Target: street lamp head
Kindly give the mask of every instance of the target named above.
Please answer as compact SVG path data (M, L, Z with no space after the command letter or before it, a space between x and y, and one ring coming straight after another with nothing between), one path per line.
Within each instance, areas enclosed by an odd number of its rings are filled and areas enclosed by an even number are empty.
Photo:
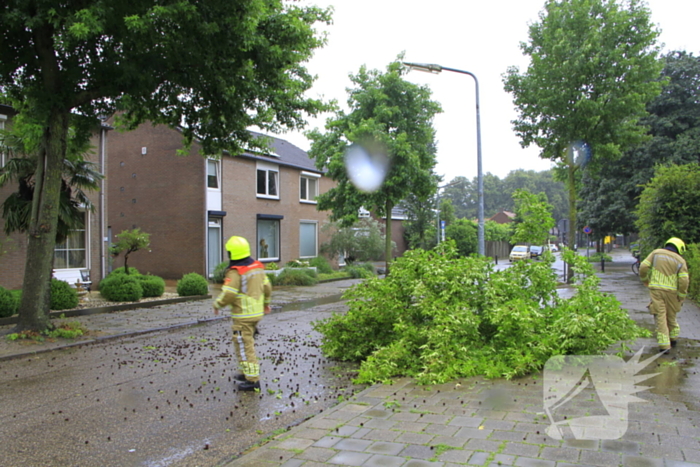
M406 62L401 62L407 67L409 72L414 70L419 71L436 74L440 73L442 71L443 67L439 65L435 64L420 63Z

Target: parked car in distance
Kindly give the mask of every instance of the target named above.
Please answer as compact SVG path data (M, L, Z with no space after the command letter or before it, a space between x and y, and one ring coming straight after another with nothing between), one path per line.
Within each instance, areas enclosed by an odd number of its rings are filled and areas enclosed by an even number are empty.
M552 252L558 252L559 250L558 246L555 244L549 244L549 250Z
M521 260L530 258L530 247L523 245L515 245L511 251L509 257L509 261Z
M536 258L541 256L544 252L544 248L541 246L531 246L530 249L530 255L532 258Z

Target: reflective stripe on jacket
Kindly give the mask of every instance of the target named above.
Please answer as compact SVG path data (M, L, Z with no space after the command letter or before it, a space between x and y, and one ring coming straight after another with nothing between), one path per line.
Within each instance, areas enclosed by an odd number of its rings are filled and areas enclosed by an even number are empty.
M214 302L214 307L220 309L231 305L231 314L237 318L246 318L262 316L264 312L264 307L270 304L272 287L262 264L255 260L250 266L233 266L227 270L221 292Z
M688 291L689 281L688 268L685 260L678 254L666 249L656 249L641 263L639 274L642 281L651 289L656 289L676 291L680 299L685 297Z

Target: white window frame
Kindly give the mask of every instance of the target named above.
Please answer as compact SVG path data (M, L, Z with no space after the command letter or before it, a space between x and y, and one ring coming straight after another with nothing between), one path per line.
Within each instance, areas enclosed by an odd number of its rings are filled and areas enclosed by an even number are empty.
M320 179L321 175L309 172L302 171L300 175L300 185L299 192L300 202L308 204L317 204L316 198L319 194ZM315 188L315 195L310 199L309 192L309 186L312 181ZM304 187L306 190L306 199L302 195L302 190Z
M221 165L219 160L209 158L207 160L206 185L208 190L220 192L221 190ZM213 165L215 172L216 183L216 187L209 186L209 180L212 175L210 173L210 169Z
M207 265L208 273L208 277L212 278L217 265L222 262L223 251L224 247L221 234L222 230L222 222L221 218L210 217L208 221L207 234L207 260L209 264ZM218 247L218 261L211 257L212 249L213 246ZM217 244L212 246L210 241L212 232L216 232L217 236ZM211 263L215 260L215 264Z
M64 244L66 248L59 248L58 243L54 249L54 257L59 252L65 252L67 261L69 259L70 251L77 251L84 250L84 265L79 266L68 264L68 267L54 268L58 270L81 269L81 270L90 269L90 236L89 225L90 214L88 210L83 210L84 216L84 224L83 229L72 229L69 231L69 235ZM77 231L82 231L84 236L84 248L68 248L68 243L71 233Z
M299 258L314 258L318 256L318 221L310 220L301 220L299 225ZM302 254L302 225L314 225L314 254L310 256Z
M278 165L259 161L256 162L256 194L257 198L272 199L280 199L280 173ZM265 171L265 193L258 193L258 181L259 171ZM276 174L276 194L270 194L270 186L269 181L271 172Z

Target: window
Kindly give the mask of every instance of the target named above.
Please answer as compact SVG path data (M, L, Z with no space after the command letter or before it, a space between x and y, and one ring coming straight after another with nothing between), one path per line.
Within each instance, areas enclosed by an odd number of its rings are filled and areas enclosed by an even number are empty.
M279 241L280 221L276 219L258 219L257 224L257 237L258 241L257 248L257 256L259 260L279 260Z
M87 268L87 252L86 247L87 243L86 239L87 235L87 231L85 227L86 213L83 213L82 219L78 228L70 230L66 239L55 247L54 254L54 269Z
M303 221L300 224L300 234L299 239L300 249L299 258L311 258L317 256L317 222Z
M208 264L208 273L209 277L213 276L216 267L222 260L222 251L221 228L221 219L217 218L210 218L208 222L208 242L207 246Z
M318 194L318 180L320 177L320 175L307 172L302 172L300 179L300 201L312 203L316 203L315 199Z
M258 162L257 167L257 195L258 197L279 199L278 183L279 177L279 170L277 165Z
M213 189L220 189L219 178L219 161L215 160L207 160L207 187Z

